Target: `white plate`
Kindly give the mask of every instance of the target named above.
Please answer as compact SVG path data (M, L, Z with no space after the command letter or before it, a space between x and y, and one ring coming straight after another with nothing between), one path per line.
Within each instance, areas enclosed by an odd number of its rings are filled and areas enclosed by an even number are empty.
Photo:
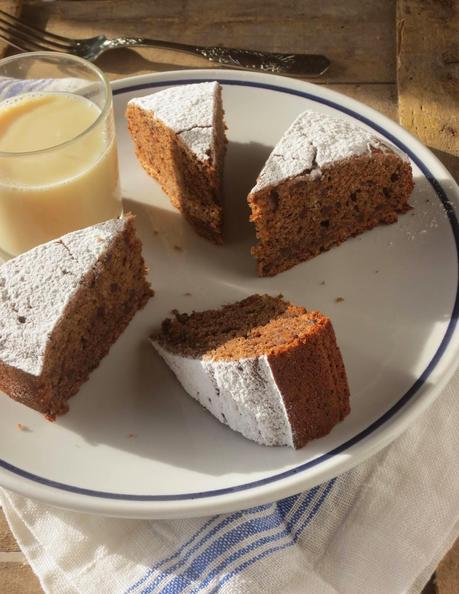
M70 412L53 423L4 396L0 397L0 483L5 487L61 507L119 516L168 518L228 512L290 495L334 477L381 449L403 431L439 395L458 362L457 302L458 284L458 189L450 175L431 153L398 125L366 106L323 87L268 75L205 70L173 72L131 78L114 83L115 102L123 192L135 214L156 295L132 323L70 404ZM352 413L327 436L299 450L262 447L227 429L185 394L145 339L173 307L183 311L212 307L244 297L255 292L283 293L288 299L331 316L349 375ZM244 199L272 147L295 117L305 108L354 120L371 128L407 152L413 161L416 186L411 202L415 210L401 217L398 224L380 227L273 278L257 279L249 248L254 240ZM194 234L136 162L123 115L127 99L171 86L214 78L222 82L229 141L225 172L227 231L226 247L215 247ZM28 431L17 430L17 422L28 426Z

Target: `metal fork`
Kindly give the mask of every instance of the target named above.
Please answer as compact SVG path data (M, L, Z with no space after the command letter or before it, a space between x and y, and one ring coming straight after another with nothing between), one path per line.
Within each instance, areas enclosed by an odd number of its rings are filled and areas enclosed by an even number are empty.
M73 54L91 61L95 60L104 52L112 49L134 47L155 47L184 52L200 56L217 63L228 67L262 71L291 76L320 76L328 69L330 62L325 56L316 54L294 54L274 53L243 49L216 47L195 46L172 42L138 37L121 37L110 39L103 35L93 37L85 39L74 39L51 33L23 23L18 19L0 9L0 38L21 51L53 51Z

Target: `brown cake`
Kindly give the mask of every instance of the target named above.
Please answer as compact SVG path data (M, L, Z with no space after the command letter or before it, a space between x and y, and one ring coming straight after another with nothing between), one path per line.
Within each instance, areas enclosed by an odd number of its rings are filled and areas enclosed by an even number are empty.
M138 309L143 307L153 293L147 281L140 240L136 237L132 215L122 219L111 220L67 235L37 247L9 261L0 268L0 281L2 290L0 298L0 389L14 399L45 414L51 419L68 411L67 399L76 393L125 328Z
M199 235L219 244L223 242L222 228L223 214L221 199L223 165L226 143L221 94L221 88L218 82L208 82L174 87L143 97L130 100L126 112L129 130L135 146L137 158L148 174L159 182L163 190L170 198L173 205L180 210Z
M308 312L302 307L292 305L280 297L253 295L243 300L220 309L188 314L175 313L175 318L163 321L161 332L151 338L154 347L174 373L185 390L223 423L258 443L271 446L282 445L300 448L312 439L324 436L350 412L349 391L343 362L330 320L318 312Z
M259 276L271 276L289 268L381 223L395 223L399 214L409 210L408 200L413 188L411 167L407 158L395 151L368 131L344 119L336 119L323 114L306 111L296 119L273 150L248 198L252 213L250 218L255 224L258 243L251 251L257 260L257 267Z

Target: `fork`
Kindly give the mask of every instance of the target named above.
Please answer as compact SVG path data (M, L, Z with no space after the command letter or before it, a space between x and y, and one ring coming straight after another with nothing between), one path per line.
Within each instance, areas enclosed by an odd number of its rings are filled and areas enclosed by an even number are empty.
M260 71L292 76L320 76L328 69L330 62L325 56L316 54L272 53L245 49L197 46L139 37L120 37L109 39L103 35L82 39L74 39L51 33L23 23L15 17L0 9L0 38L19 50L24 52L41 50L68 53L93 61L106 51L119 48L138 47L157 47L197 55L227 67Z

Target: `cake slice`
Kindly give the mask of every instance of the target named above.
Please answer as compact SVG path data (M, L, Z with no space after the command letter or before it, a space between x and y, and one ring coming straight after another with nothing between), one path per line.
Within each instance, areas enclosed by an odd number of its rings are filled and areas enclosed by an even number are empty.
M226 143L221 94L221 87L217 81L175 86L144 97L129 100L126 113L129 131L135 146L137 158L148 174L159 182L163 190L170 198L173 205L179 209L198 234L218 244L223 242L223 213L221 200L223 165Z
M268 446L285 445L299 449L312 439L324 436L350 412L349 391L343 362L330 320L318 312L308 312L302 307L292 305L281 298L264 295L253 295L243 300L219 309L189 314L175 314L175 319L165 319L160 332L152 337L153 346L171 369L185 390L205 407L220 421L247 438Z
M408 200L414 186L409 159L394 150L370 132L346 119L337 119L323 114L306 111L297 118L274 148L248 197L252 220L255 225L258 243L253 249L259 276L272 276L337 245L345 240L379 224L396 222L399 214L409 210Z
M68 410L67 399L74 395L126 327L136 311L144 305L153 293L147 281L140 240L136 237L132 215L125 218L112 220L72 233L37 247L9 261L0 267L0 389L14 399L52 418Z

